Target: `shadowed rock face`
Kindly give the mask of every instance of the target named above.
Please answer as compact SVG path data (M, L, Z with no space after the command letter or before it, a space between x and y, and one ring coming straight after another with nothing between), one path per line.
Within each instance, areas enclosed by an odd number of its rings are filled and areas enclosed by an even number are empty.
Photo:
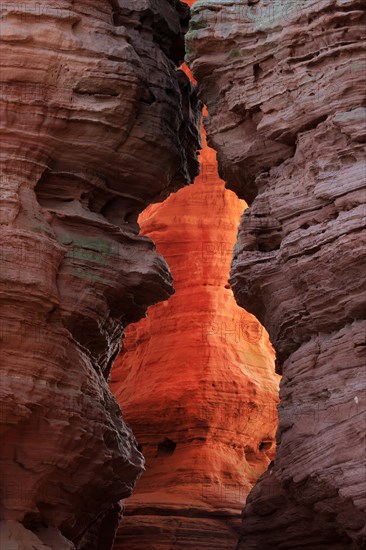
M1 508L1 548L13 542L12 549L49 548L109 549L120 513L117 502L130 494L143 468L143 459L108 387L107 378L125 326L143 316L148 305L170 297L173 282L166 264L148 238L140 236L136 216L149 203L192 181L198 170L196 151L199 145L198 120L201 112L187 77L175 67L182 62L183 35L189 20L189 9L178 1L62 1L6 3L2 7L2 66L1 199L1 352L3 357L1 383Z
M245 205L233 192L226 190L217 173L216 154L204 143L201 155L201 173L192 186L182 189L162 203L150 206L139 218L143 232L152 238L172 270L176 292L169 300L150 308L148 317L129 327L111 376L111 387L146 459L146 470L139 481L132 497L127 500L123 519L117 534L114 550L161 550L169 548L186 549L228 550L236 548L239 532L241 511L249 491L274 457L277 420L278 380L274 366L274 352L266 332L256 319L237 305L227 281L240 216Z
M231 284L238 303L257 316L267 329L278 353L278 369L282 374L276 460L251 493L244 514L240 549L361 548L365 543L365 498L364 435L365 421L364 289L362 270L365 255L364 226L365 173L364 44L365 11L360 1L250 2L203 0L195 5L188 40L189 60L210 114L206 124L211 144L217 149L221 172L229 187L252 204L242 217L231 273Z

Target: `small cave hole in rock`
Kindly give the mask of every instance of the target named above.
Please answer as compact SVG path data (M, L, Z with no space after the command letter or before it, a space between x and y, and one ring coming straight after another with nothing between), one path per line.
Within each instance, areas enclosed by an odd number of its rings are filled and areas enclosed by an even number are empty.
M174 452L176 448L176 443L170 439L165 437L164 441L160 442L158 445L158 455L172 455Z
M259 445L258 449L259 449L260 452L264 452L267 451L272 448L273 441L262 441Z
M261 65L257 63L253 65L253 74L256 81L259 77L260 77L263 72L263 69L259 66Z

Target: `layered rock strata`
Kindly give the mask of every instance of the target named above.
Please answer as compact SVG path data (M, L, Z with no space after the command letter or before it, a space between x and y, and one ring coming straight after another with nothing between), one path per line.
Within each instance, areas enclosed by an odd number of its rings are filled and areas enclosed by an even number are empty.
M274 438L277 422L278 377L274 369L274 354L267 334L255 318L238 307L227 282L238 223L245 203L224 187L224 182L218 177L215 152L205 145L201 155L201 173L193 185L172 195L163 203L150 206L139 218L143 232L154 240L160 253L165 257L172 271L176 293L167 301L151 308L147 318L128 328L121 352L112 371L112 388L146 458L146 471L140 479L133 496L127 500L124 517L119 529L114 549L156 550L169 548L184 549L234 549L237 542L241 510L248 492L274 456L275 446Z
M252 204L242 217L231 275L231 283L238 303L257 316L267 329L278 353L278 371L284 374L281 382L277 458L251 493L244 513L242 535L238 548L282 549L363 548L366 542L365 518L366 480L364 459L365 415L365 342L363 266L365 254L364 214L365 184L365 88L364 35L366 19L363 3L356 0L328 0L296 2L202 0L195 5L188 43L190 62L210 114L206 124L211 144L217 149L221 172L229 187Z
M120 514L119 500L130 495L145 464L131 431L122 418L120 409L106 383L112 363L118 351L124 326L144 316L148 305L170 297L173 283L166 263L156 252L150 239L140 236L136 217L147 204L192 181L198 170L196 151L199 145L198 124L200 109L188 78L176 68L182 60L189 8L177 0L61 1L6 3L1 6L2 121L1 140L1 355L1 460L0 546L9 549L110 549Z

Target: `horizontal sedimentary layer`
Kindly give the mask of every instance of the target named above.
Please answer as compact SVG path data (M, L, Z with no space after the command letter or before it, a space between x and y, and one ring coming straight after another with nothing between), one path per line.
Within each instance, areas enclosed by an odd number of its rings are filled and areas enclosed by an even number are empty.
M189 8L178 1L124 1L108 2L52 0L47 2L5 3L2 9L2 67L1 106L3 117L1 159L2 204L0 209L1 237L1 318L0 335L3 361L0 393L1 405L1 432L6 442L1 451L1 517L14 523L3 523L2 543L6 546L9 537L20 543L27 527L30 539L23 541L27 550L31 543L31 530L46 544L47 534L38 530L51 529L73 542L79 550L99 547L110 548L120 513L117 501L130 495L145 463L130 428L125 424L119 407L109 390L107 380L126 325L144 316L149 305L168 298L173 293L172 278L165 261L157 254L151 240L140 235L137 217L146 205L191 182L198 171L197 152L200 141L198 127L201 109L188 78L177 68L183 58L185 32L189 18ZM56 542L49 547L60 549Z
M211 144L217 149L221 172L229 187L251 203L242 217L231 272L231 284L238 304L255 314L268 330L277 352L277 368L284 375L281 381L277 459L252 492L245 510L240 548L283 549L312 548L361 548L365 543L365 475L363 462L365 411L365 361L364 330L365 291L362 272L365 255L364 206L365 188L364 27L366 22L364 9L358 0L338 1L329 0L301 2L247 2L216 0L209 2L204 0L196 4L188 40L190 63L209 111L206 124Z

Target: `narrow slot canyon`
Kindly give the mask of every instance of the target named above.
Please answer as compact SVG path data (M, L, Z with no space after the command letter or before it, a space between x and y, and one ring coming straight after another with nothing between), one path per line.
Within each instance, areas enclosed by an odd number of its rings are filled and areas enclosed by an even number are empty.
M160 254L166 259L174 279L175 294L168 300L150 308L147 317L127 329L120 353L112 370L111 388L122 409L125 420L131 427L146 461L146 471L139 481L133 496L126 501L124 514L114 548L144 549L173 548L235 549L239 534L240 516L247 496L256 481L274 458L279 376L275 374L274 352L266 332L256 319L237 305L227 282L238 225L246 204L225 187L218 175L215 151L207 146L205 134L202 127L201 170L193 185L180 190L161 203L150 206L139 216L140 230L154 241Z
M365 288L366 106L365 10L362 0L64 0L6 2L1 6L0 197L0 550L358 550L366 546L366 485L365 444L366 422Z

